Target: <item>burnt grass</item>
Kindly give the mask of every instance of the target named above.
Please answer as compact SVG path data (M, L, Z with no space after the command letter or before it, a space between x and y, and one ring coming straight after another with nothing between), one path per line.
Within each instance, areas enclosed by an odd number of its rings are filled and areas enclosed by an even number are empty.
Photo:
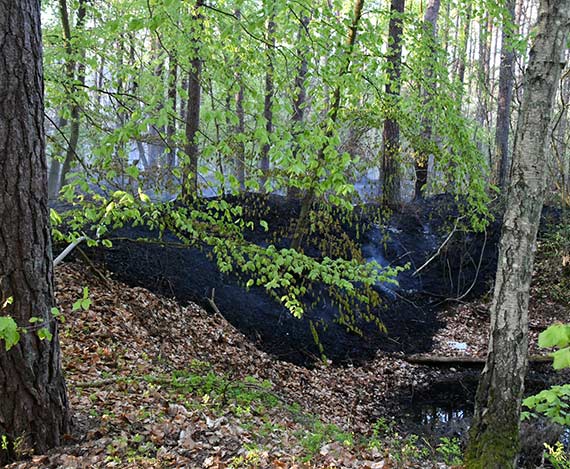
M410 264L410 268L398 276L399 287L380 285L375 288L382 298L382 303L372 311L386 327L387 333L382 332L377 325L359 317L355 320L361 332L350 331L338 321L339 310L323 285L315 285L311 296L306 299L305 315L300 319L294 317L261 287L244 288L247 279L235 274L221 274L207 249L140 242L141 238L156 238L157 234L144 227L123 227L112 233L111 237L122 237L109 248L99 247L84 249L91 259L101 264L119 280L129 285L143 287L155 293L174 298L182 303L195 302L214 313L211 303L206 298L213 298L218 311L259 348L281 359L306 366L320 359L321 354L310 325L316 330L327 358L336 363L359 363L368 359L378 350L408 354L426 352L431 349L433 335L442 325L437 318L437 311L449 301L473 298L488 293L495 272L500 225L498 221L492 222L484 233L473 233L455 225L460 216L457 204L448 196L439 196L409 205L388 217L376 206L357 207L349 218L328 229L327 237L345 257L360 255L367 259L375 258L383 264L398 265ZM239 199L231 197L230 202L239 203L244 207L244 219L268 221L269 232L259 229L247 233L245 238L260 245L274 244L278 247L289 247L292 230L299 213L299 202L281 197L250 194ZM322 233L316 232L305 240L303 248L306 254L316 257L322 256ZM352 252L342 252L347 239L355 240ZM414 276L415 271L439 250L439 254ZM162 240L174 243L179 239L167 232ZM453 230L453 234L441 249L442 243Z

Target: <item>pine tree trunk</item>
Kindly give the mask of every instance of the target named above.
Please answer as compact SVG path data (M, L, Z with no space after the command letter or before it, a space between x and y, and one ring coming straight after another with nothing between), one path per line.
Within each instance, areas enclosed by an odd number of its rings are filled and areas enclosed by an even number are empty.
M507 197L507 206L503 224L494 294L491 310L491 331L487 358L477 392L475 413L469 435L470 439L466 454L466 467L470 469L506 469L515 467L518 453L520 412L528 359L528 305L536 238L545 191L549 127L557 87L563 63L563 54L570 25L570 0L542 0L536 35L524 80L525 90L518 119L511 177Z
M29 326L30 317L39 317L53 335L52 341L42 341L33 333L22 334L17 345L6 352L3 342L0 349L0 435L6 435L9 441L7 450L0 446L0 465L18 456L14 443L22 450L31 449L41 453L61 443L62 437L69 429L70 419L65 385L61 369L57 328L50 311L54 304L53 273L48 215L47 174L43 120L43 82L40 22L40 3L35 0L0 0L0 68L0 188L0 240L0 293L3 303L7 297L13 297L13 304L0 311L0 316L9 315L21 326Z
M382 160L383 188L383 201L388 206L393 207L399 204L401 200L400 187L401 178L400 171L400 128L397 119L391 116L384 121L383 132ZM393 99L393 109L399 109L399 103L402 54L403 15L405 7L405 0L392 0L390 12L388 50L387 56L389 80L386 85L386 94Z

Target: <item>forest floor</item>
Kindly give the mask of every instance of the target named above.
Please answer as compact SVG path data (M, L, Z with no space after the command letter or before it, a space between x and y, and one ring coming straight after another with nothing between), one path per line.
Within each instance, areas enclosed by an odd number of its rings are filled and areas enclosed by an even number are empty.
M66 318L60 333L63 361L74 425L67 444L44 455L22 455L23 460L10 468L80 468L103 467L141 468L164 467L211 468L342 468L449 467L461 464L457 439L434 440L409 423L412 396L433 396L453 383L469 383L466 396L473 394L479 363L467 368L459 364L432 366L410 363L410 356L378 350L374 358L359 366L316 365L312 369L281 361L258 349L221 315L208 313L193 303L185 307L142 288L130 287L80 262L63 263L56 269L57 301ZM429 356L484 358L488 327L488 301L484 300L452 304L437 313L445 325L436 333ZM568 321L568 291L570 279L558 257L539 249L531 302L531 354L546 354L536 348L537 334L554 321ZM546 363L531 368L538 386L569 378L567 374L553 374ZM83 295L86 286L93 304L86 310L73 310L73 303Z

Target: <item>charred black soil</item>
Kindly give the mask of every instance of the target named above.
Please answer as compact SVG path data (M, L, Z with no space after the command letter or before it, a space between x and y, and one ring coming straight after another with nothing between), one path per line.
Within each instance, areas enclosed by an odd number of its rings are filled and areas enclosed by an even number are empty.
M329 223L327 237L343 249L343 240L351 239L359 252L355 254L346 249L345 256L357 255L368 260L376 260L382 265L409 265L409 269L398 275L399 286L383 284L376 287L384 302L373 311L386 327L387 334L380 331L376 325L356 318L361 333L350 332L338 322L339 310L321 284L314 287L317 294L307 301L305 315L301 320L293 317L261 287L244 288L246 280L234 274L221 275L207 249L168 245L179 240L168 232L163 239L167 244L142 242L141 238L156 239L157 235L143 227L125 227L112 234L123 239L114 243L112 248L92 248L88 252L89 257L101 263L121 281L133 286L142 286L156 293L172 297L183 303L194 301L214 312L208 298L213 299L218 311L261 349L290 362L307 365L319 359L320 353L312 329L316 330L327 357L337 363L357 363L367 360L378 350L410 354L430 351L433 334L442 326L435 313L446 301L473 297L487 292L496 266L496 255L499 232L498 223L491 223L484 233L475 233L462 230L458 208L448 197L442 196L411 205L389 217L384 217L378 207L370 206L356 209L350 217L340 223ZM279 247L287 247L299 212L299 203L282 197L250 195L239 200L229 200L243 205L245 219L265 219L269 225L269 232L260 229L247 233L248 240L261 245L272 243ZM322 234L317 231L306 238L303 248L307 254L316 257L323 255Z

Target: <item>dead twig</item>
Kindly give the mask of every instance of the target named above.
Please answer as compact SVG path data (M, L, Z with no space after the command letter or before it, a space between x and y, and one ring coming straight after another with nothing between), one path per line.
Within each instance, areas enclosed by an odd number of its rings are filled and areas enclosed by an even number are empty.
M112 285L108 279L95 265L87 255L81 248L78 248L78 250L81 255L95 274L102 280L109 289L112 289Z
M415 276L432 262L435 258L439 256L445 246L451 239L454 234L457 230L459 222L466 216L461 216L455 221L453 229L451 231L437 250L429 259L412 274L412 276Z

